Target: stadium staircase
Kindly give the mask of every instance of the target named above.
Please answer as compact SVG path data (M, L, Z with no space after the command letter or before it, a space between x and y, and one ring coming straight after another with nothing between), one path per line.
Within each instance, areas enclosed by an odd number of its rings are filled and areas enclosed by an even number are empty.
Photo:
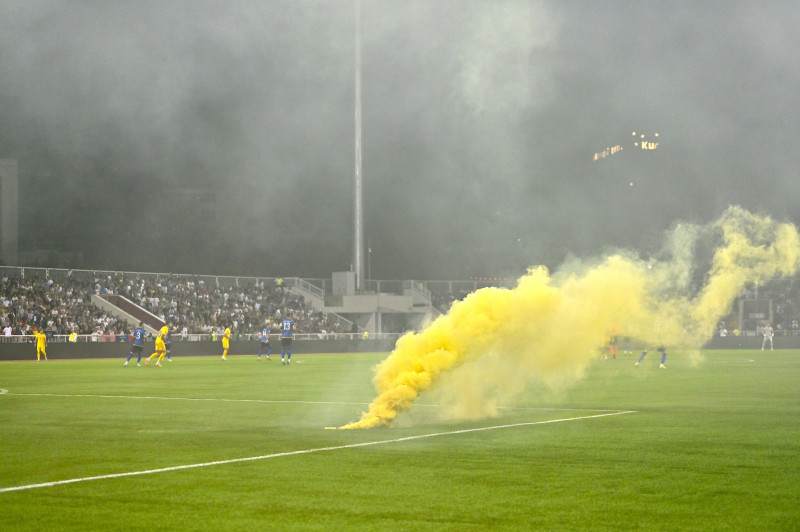
M290 286L293 293L300 295L316 310L340 317L349 322L351 331L367 331L371 334L378 333L396 333L420 329L422 324L437 317L440 313L433 305L431 294L421 283L413 281L404 281L399 292L380 292L356 291L352 283L341 284L341 293L327 294L320 288L304 280L295 278Z
M166 323L158 317L123 296L108 294L91 294L91 303L103 310L107 313L128 322L131 327L136 326L140 322L144 323L144 327L148 334L156 335L158 332Z

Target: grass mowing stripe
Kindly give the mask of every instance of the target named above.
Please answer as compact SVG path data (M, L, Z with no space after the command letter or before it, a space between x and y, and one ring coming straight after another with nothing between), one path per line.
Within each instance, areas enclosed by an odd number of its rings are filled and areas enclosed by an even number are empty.
M64 394L42 393L11 393L7 395L22 396L61 397L88 398L135 399L190 401L237 402L266 403L282 403L305 404L328 404L351 405L363 405L368 403L358 402L342 402L320 401L280 400L244 399L214 398L197 398L175 397L151 396L136 396L118 395L96 394Z
M0 389L0 394L6 394L16 396L59 397L84 398L137 399L164 400L191 401L228 402L240 402L290 404L314 404L337 405L367 405L368 403L360 402L318 401L284 400L240 399L218 398L197 398L154 396L140 396L97 394L66 394L44 393L10 393L6 390ZM619 410L609 409L587 408L563 408L541 407L509 407L499 406L497 410L525 410L572 411L617 412ZM421 403L414 406L418 407L441 408L442 405Z
M636 411L616 411L577 417L490 426L410 436L395 439L374 441L344 445L292 451L258 456L215 461L196 464L191 464L139 471L102 475L4 488L0 488L0 493L12 492L77 483L159 473L237 463L261 460L297 455L371 446L444 436L476 432L573 421L635 413Z

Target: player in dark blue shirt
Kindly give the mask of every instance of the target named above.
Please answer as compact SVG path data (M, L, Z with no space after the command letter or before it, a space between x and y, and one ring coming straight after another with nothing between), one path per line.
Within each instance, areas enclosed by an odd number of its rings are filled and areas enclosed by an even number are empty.
M265 325L261 332L260 339L260 346L258 354L258 360L260 360L263 352L266 347L266 360L270 360L270 355L272 351L271 346L269 342L269 338L270 330L268 324Z
M133 331L133 341L131 350L124 365L125 367L135 353L137 356L137 366L141 366L142 351L147 336L147 332L143 327L143 322L139 322L139 326Z
M665 369L665 363L667 355L666 350L664 346L658 346L657 352L661 352L661 362L658 368ZM643 359L647 355L648 351L647 349L644 349L641 354L637 361L635 362L635 366L638 367Z
M281 360L282 364L290 364L292 353L292 344L295 327L295 321L289 318L284 318L281 323ZM287 355L286 359L283 358Z
M171 349L172 341L171 339L172 333L178 331L178 325L173 326L168 322L162 329L162 336L165 344L167 361L172 363L171 354Z

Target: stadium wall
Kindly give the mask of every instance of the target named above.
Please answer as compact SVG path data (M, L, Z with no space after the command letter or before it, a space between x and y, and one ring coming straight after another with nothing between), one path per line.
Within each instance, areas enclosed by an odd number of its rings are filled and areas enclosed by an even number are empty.
M370 352L390 352L395 346L396 339L367 339L299 340L295 339L293 345L293 355L301 356L305 354ZM48 359L124 358L130 351L130 342L54 342L47 345ZM173 341L171 353L175 356L220 356L222 351L220 341L194 341ZM730 336L728 337L715 337L704 346L705 349L761 349L762 336ZM2 343L0 347L0 361L25 360L35 360L36 348L34 343ZM259 341L231 340L229 355L254 355L258 352ZM774 337L774 349L800 349L800 336L781 336ZM272 340L273 355L280 353L280 340ZM153 351L153 343L148 343L142 352L148 357Z
M48 360L102 358L126 358L132 348L129 342L82 342L74 343L66 342L64 343L49 343L46 348ZM368 352L389 352L394 348L395 340L391 339L361 340L342 339L338 340L301 340L295 339L293 343L293 357L308 354ZM173 341L171 351L173 356L220 356L222 352L221 342L217 341L203 341L195 342ZM0 361L21 360L36 360L36 347L34 343L15 343L13 344L0 344ZM230 344L229 355L256 355L259 348L259 341L240 341L232 340ZM154 343L147 343L142 352L147 356L153 353ZM280 353L280 340L272 341L273 356Z

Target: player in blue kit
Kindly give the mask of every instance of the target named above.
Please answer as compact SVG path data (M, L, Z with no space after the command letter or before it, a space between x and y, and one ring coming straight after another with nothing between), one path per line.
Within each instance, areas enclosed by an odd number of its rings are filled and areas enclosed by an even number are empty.
M294 320L287 318L282 320L281 325L281 360L282 364L290 364L292 353L292 344L294 331L296 327ZM288 357L285 359L285 354Z
M147 332L143 327L143 322L139 322L138 326L133 333L133 341L131 350L124 365L125 367L135 353L137 356L137 366L141 366L142 350L147 336Z
M171 356L171 352L172 340L171 339L172 333L177 331L178 329L177 325L173 327L168 323L161 330L165 345L167 361L172 362Z
M263 352L266 347L266 360L270 360L270 355L272 351L271 346L269 342L269 337L270 331L269 326L267 323L263 329L262 328L260 339L260 346L258 354L258 360L260 360Z
M656 350L661 353L661 357L660 368L665 370L665 363L667 355L665 347L661 346ZM635 364L635 367L638 367L643 359L647 355L648 351L647 349L644 349Z

